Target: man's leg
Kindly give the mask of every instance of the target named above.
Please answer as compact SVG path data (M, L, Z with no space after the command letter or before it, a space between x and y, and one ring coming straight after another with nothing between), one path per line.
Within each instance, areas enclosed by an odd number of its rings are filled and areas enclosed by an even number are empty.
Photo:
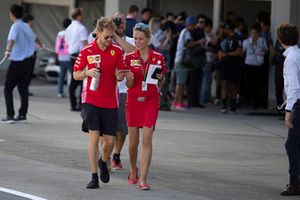
M137 157L138 153L139 137L139 129L136 127L128 127L129 146L128 150L129 150L130 168L129 179L132 180L136 180L137 178Z
M99 188L98 178L97 167L97 163L99 155L99 131L95 131L89 130L88 150L89 163L91 172L92 174L92 178L91 182L87 185L87 188L90 189Z
M5 98L6 110L7 117L13 118L15 113L14 109L13 96L13 90L17 84L18 80L18 75L20 72L20 67L22 67L22 63L20 62L11 61L6 75L4 86L4 94Z
M114 147L112 163L112 168L115 169L122 169L123 167L122 163L121 162L120 155L124 144L126 139L126 135L122 134L124 133L118 132L116 134L116 138Z
M141 164L141 170L140 185L144 185L147 184L147 177L150 166L152 155L152 144L153 132L153 128L143 127L142 134L142 146L141 157L141 161L140 166Z
M110 179L109 171L108 168L107 163L109 160L109 158L113 150L114 144L115 136L108 135L104 133L102 139L103 137L102 154L102 155L98 162L98 165L100 169L100 178L103 183L108 183Z
M28 92L29 84L28 84L30 79L31 79L32 58L27 58L29 59L25 59L22 63L23 71L24 69L22 76L20 76L17 84L19 93L20 95L21 102L21 106L19 110L19 117L25 117L26 120L26 116L28 109L28 103L29 99Z

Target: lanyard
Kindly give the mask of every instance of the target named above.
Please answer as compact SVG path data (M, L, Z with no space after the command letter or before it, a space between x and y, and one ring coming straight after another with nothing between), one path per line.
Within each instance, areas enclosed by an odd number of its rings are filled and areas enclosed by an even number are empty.
M141 64L141 68L142 72L144 78L143 81L146 81L147 73L148 73L149 63L149 56L148 59L146 63L146 69L145 71L142 64L142 60L140 59Z

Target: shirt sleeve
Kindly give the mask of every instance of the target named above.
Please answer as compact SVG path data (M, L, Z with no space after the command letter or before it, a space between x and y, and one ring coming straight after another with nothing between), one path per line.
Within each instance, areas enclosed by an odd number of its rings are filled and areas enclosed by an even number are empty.
M248 45L247 46L248 42L247 41L249 40L244 40L243 43L242 48L243 46L243 49L244 53L247 49Z
M19 27L14 24L13 24L10 29L8 36L7 41L11 40L16 41L18 35L19 29Z
M80 71L84 70L84 69L87 65L88 64L87 59L87 55L85 51L83 50L81 50L79 54L80 55L78 55L73 67L74 72Z
M86 28L84 27L82 27L82 30L80 32L80 41L88 41L88 32Z
M287 102L286 109L288 110L292 110L294 104L297 100L298 96L296 95L300 93L300 83L297 74L299 73L297 64L294 60L290 59L286 59L286 60L284 63L284 71L285 75L284 80L285 90L287 98L286 101Z

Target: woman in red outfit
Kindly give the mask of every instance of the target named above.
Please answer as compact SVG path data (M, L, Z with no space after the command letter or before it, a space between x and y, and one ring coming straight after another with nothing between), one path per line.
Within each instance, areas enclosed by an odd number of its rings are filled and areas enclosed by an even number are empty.
M130 172L128 178L128 182L131 184L136 184L139 180L141 189L148 190L151 188L147 182L147 175L149 170L152 154L152 138L154 129L158 115L159 105L159 86L164 82L164 74L167 72L163 55L150 49L148 45L150 41L151 35L148 26L142 23L137 23L134 29L134 39L136 48L135 52L126 55L125 60L126 68L130 68L131 72L126 74L126 84L128 88L126 107L126 118L128 127L129 137ZM142 128L142 148L140 166L140 177L138 177L137 159L139 139L139 128ZM157 67L161 70L157 73L153 73Z

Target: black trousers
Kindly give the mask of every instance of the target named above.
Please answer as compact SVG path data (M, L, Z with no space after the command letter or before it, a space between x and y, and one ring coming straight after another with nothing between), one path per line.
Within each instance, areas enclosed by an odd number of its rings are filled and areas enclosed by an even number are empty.
M78 81L73 78L73 67L75 63L76 59L72 58L71 61L72 69L70 86L69 87L69 95L71 107L71 109L75 109L79 107L81 107L81 98L82 82L84 81ZM79 85L80 87L80 94L78 98L76 95L76 90L78 87ZM78 56L77 52L76 54L72 54L73 57L77 57Z
M292 122L293 128L289 129L288 132L288 137L285 146L288 157L289 163L289 165L290 185L300 184L300 122L299 124L300 118L300 100L298 100L294 105L292 111Z
M260 93L258 92L262 83L262 66L258 66L246 65L244 67L244 92L246 101L252 105L254 107L258 106L260 98Z
M16 86L17 86L19 94L20 94L21 106L19 109L19 115L24 115L26 116L28 109L28 85L31 73L31 58L26 58L25 60L21 61L11 61L7 72L5 81L4 86L4 91L6 107L7 116L14 117L15 113L14 109L13 96L13 91Z
M275 81L276 97L276 103L277 105L281 105L283 102L283 94L284 86L283 69L283 63L279 63L281 64L277 64L275 68Z
M187 89L188 103L191 107L198 105L200 101L200 97L202 80L202 67L200 68L201 67L197 68L196 68L189 72L188 79Z

